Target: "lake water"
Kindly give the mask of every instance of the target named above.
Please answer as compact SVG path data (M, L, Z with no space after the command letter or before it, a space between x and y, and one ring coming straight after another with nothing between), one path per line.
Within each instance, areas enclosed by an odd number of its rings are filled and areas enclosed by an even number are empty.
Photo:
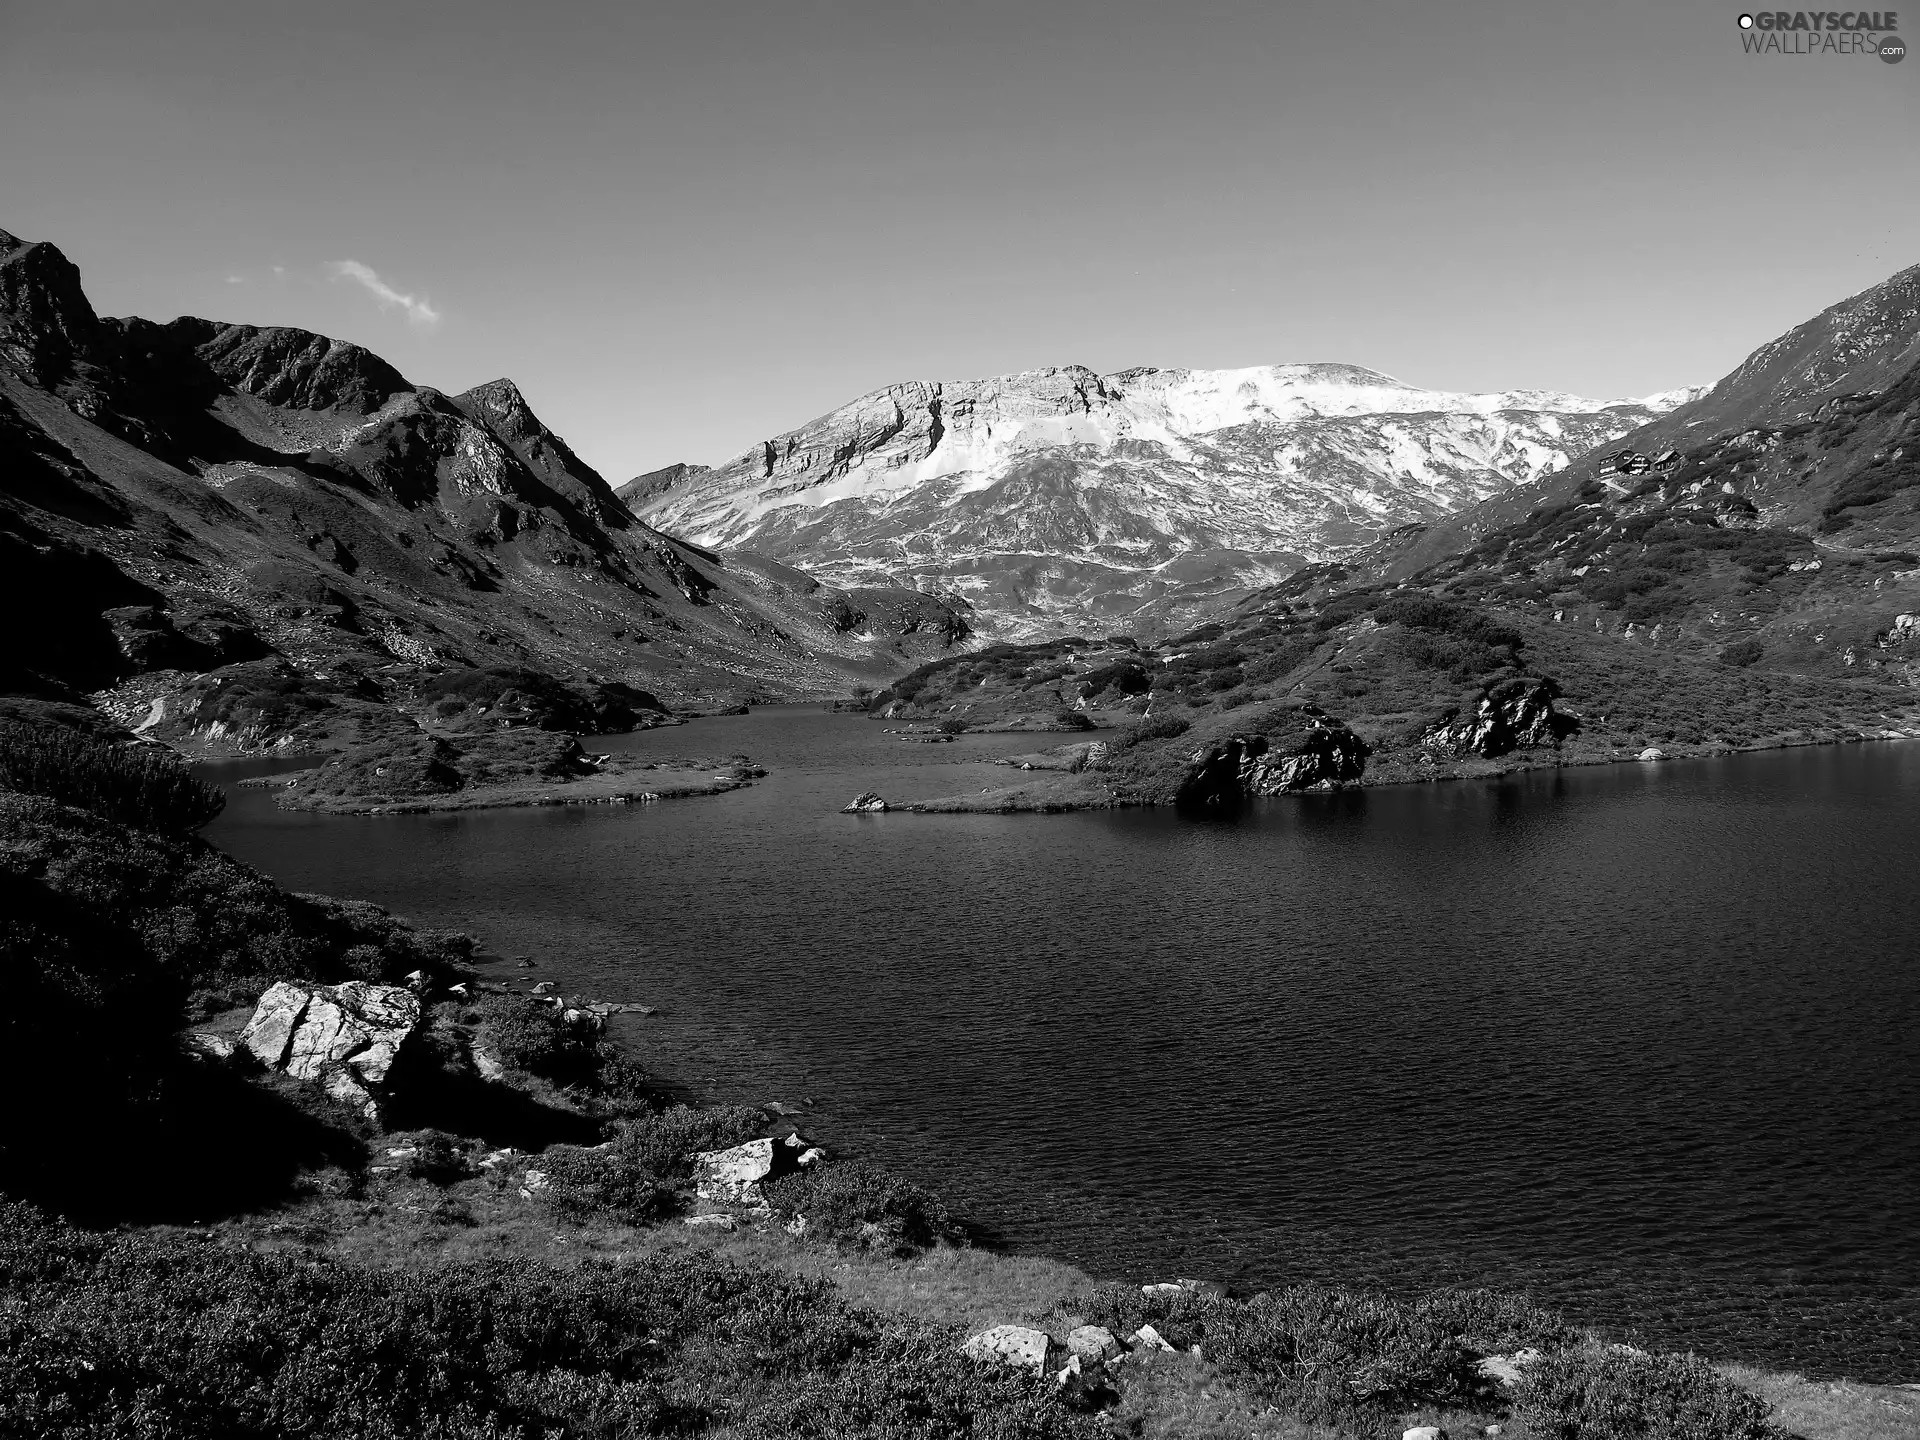
M571 993L664 1006L661 1018L618 1022L652 1064L712 1098L809 1102L812 1131L915 1174L994 1226L1007 1244L1131 1280L1202 1276L1254 1287L1318 1277L1403 1287L1462 1282L1525 1290L1587 1322L1657 1345L1860 1379L1920 1381L1920 746L1862 745L1274 800L1224 823L1141 810L1062 816L841 816L837 807L869 787L896 803L1006 782L993 757L1035 748L1036 737L980 736L941 746L903 745L863 718L785 707L601 742L662 755L747 752L772 773L734 794L657 805L327 819L277 811L266 792L240 788L208 837L291 887L375 900L422 923L465 928Z

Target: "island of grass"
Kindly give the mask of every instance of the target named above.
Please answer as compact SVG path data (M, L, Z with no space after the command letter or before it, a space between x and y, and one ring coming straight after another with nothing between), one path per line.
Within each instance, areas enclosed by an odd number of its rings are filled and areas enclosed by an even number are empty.
M273 787L282 806L338 814L389 814L527 806L639 803L725 793L765 774L744 756L651 758L620 752L590 753L575 734L540 729L513 727L418 733L349 749L311 770L255 782Z

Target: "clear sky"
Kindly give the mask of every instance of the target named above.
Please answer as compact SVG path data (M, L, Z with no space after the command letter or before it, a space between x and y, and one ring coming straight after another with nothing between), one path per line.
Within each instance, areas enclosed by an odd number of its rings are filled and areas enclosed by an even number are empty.
M417 382L452 392L502 374L518 380L536 410L614 481L680 458L712 463L892 380L965 378L1051 365L1221 367L1319 359L1357 362L1436 389L1539 387L1616 397L1718 378L1756 344L1920 258L1920 59L1744 54L1734 4L1703 0L1381 1L1025 0L526 3L0 0L0 229L58 243L79 265L101 311L298 325L368 345Z

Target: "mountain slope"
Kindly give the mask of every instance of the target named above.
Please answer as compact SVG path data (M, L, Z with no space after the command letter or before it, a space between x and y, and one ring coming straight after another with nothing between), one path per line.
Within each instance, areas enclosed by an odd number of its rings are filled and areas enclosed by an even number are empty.
M1916 392L1920 390L1920 265L1835 305L1753 352L1739 367L1697 398L1621 437L1619 447L1656 457L1672 450L1679 462L1654 476L1664 488L1697 495L1711 488L1744 497L1762 522L1846 539L1853 546L1908 546L1920 532L1920 493L1915 493ZM1545 507L1567 503L1582 486L1600 478L1601 451L1417 532L1409 530L1363 562L1367 574L1405 576ZM1652 482L1614 480L1612 492Z
M1305 784L1437 778L1528 766L1920 734L1920 267L1839 304L1760 349L1710 392L1625 437L1649 464L1605 473L1596 455L1434 526L1409 525L1346 560L1308 567L1156 650L1085 641L993 649L929 662L875 699L888 714L990 725L1069 709L1147 719L1101 750L1039 761L1068 775L953 803L955 808L1039 808L1157 798L1215 800Z
M72 265L56 248L0 235L0 595L19 638L0 659L0 689L75 702L89 692L121 719L151 718L161 734L337 741L384 722L430 671L510 666L586 685L620 684L678 705L734 704L750 695L842 693L851 675L885 675L966 635L962 614L914 592L833 590L798 572L688 546L635 519L602 478L538 420L511 381L499 380L453 397L411 383L369 351L305 332L181 318L168 324L97 317Z
M1105 377L1076 366L963 383L911 383L880 390L712 469L677 465L638 478L621 492L639 516L706 544L756 550L846 583L883 581L956 591L1005 634L1064 627L1143 630L1364 544L1398 523L1442 517L1558 467L1687 398L1686 391L1611 404L1540 391L1471 395L1424 391L1354 365L1289 365L1227 371L1135 370Z

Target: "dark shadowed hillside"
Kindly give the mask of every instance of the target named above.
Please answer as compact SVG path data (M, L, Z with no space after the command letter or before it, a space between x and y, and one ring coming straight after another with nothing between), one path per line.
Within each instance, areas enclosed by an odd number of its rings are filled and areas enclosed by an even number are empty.
M513 382L501 379L453 397L412 383L367 350L305 332L181 318L168 324L97 317L71 264L56 248L0 235L0 591L11 637L0 659L0 692L74 704L92 694L111 716L167 738L250 744L338 742L382 730L427 675L502 667L547 676L589 699L609 684L643 692L669 709L843 691L851 675L884 676L965 636L966 620L953 607L915 592L836 592L799 573L689 547L635 519L602 478L538 420Z

